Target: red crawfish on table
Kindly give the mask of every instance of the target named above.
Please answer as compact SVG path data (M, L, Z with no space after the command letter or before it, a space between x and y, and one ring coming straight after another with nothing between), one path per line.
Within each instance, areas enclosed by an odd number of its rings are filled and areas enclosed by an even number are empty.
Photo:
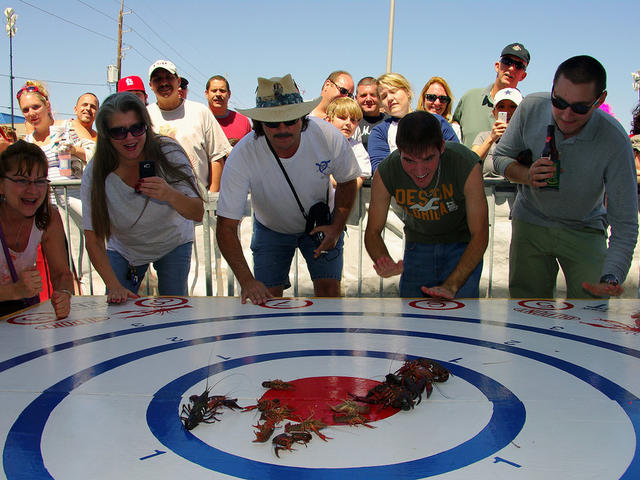
M253 427L258 430L255 432L256 438L253 442L266 442L272 435L278 423L282 422L286 418L292 415L293 409L286 405L282 405L278 398L271 400L260 400L256 405L252 405L244 408L243 411L250 411L256 409L261 412L260 421Z
M393 374L386 374L385 381L369 390L365 396L349 395L356 401L374 404L379 404L385 407L389 406L408 411L421 401L421 395L425 391L428 399L433 389L432 382L445 382L449 376L449 371L435 360L424 358L417 359L405 361L402 367Z
M201 395L192 395L188 398L190 403L182 406L180 417L186 430L191 430L201 423L213 423L220 420L217 416L221 413L218 409L225 407L232 409L238 409L242 408L237 403L237 399L231 399L221 395L209 396L210 390L207 386Z
M307 419L303 420L298 423L286 423L284 429L286 433L301 432L315 433L316 435L324 441L332 438L320 433L320 430L325 428L328 426L320 420L314 418L312 413Z
M370 407L366 405L359 405L356 401L350 400L346 400L339 404L332 406L330 404L330 408L334 413L333 418L336 423L345 423L351 425L363 425L369 428L376 428L373 426L368 424L369 420L362 415L370 412Z
M272 442L276 456L279 458L279 450L283 450L294 451L292 447L295 443L304 444L305 446L312 439L312 435L307 432L294 432L292 433L284 433L280 434L273 438Z
M271 380L262 382L262 387L277 390L295 390L295 385L283 381L279 379L274 379L276 380Z

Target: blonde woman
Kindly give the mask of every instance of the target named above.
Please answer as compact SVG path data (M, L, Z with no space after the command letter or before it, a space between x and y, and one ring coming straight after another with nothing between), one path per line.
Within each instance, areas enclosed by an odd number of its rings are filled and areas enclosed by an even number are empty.
M413 93L408 80L399 73L386 73L377 78L378 92L383 108L391 116L378 124L372 129L368 146L372 169L374 173L379 163L391 153L397 149L395 139L399 120L411 112L411 104ZM448 122L443 117L436 115L441 124L444 140L458 142L458 138Z

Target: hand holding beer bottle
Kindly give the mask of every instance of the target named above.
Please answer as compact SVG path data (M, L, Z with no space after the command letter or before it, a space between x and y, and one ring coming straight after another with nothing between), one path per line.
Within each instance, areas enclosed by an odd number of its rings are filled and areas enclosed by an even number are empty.
M531 166L530 173L530 182L533 187L543 187L550 190L559 190L560 171L561 171L558 151L555 144L555 129L554 125L548 125L547 130L547 135L544 148L539 159Z

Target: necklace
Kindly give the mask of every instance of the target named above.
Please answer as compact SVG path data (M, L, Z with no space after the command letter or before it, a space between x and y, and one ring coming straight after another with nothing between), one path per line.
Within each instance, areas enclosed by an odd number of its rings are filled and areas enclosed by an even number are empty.
M437 174L434 186L431 188L430 193L425 189L420 189L425 191L425 194L429 197L427 198L432 198L435 193L437 187L440 179L440 173L441 161L438 165Z

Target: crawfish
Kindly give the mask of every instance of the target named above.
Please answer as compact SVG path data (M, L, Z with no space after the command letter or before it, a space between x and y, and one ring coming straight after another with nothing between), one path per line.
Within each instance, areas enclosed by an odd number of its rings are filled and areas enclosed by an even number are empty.
M373 404L380 404L384 407L391 406L394 408L405 410L410 410L414 405L411 393L402 386L387 384L389 383L380 383L369 390L366 396L359 396L349 393L349 394L355 401Z
M359 414L366 414L370 412L370 407L367 405L361 405L356 402L352 400L346 400L338 404L333 406L329 405L331 410L336 413L340 413L348 415Z
M285 406L277 407L270 409L263 410L260 417L260 420L271 420L275 422L273 423L278 423L291 416L293 409L286 405Z
M320 438L324 441L332 438L320 433L320 430L326 428L327 425L323 422L317 419L313 419L313 414L304 420L299 423L287 423L284 428L286 433L301 432L312 432L316 434Z
M275 422L268 420L260 424L254 425L254 429L255 428L259 429L255 432L256 438L253 442L258 442L262 443L268 441L275 429Z
M340 423L347 423L352 426L359 425L363 425L369 428L376 428L369 424L369 420L363 416L357 413L350 414L344 413L337 413L333 415L333 417L335 422Z
M274 446L274 450L277 457L279 458L278 450L284 450L295 451L292 447L294 443L304 444L305 446L310 441L312 437L310 433L306 432L295 432L291 433L283 433L278 435L271 441Z
M243 411L250 411L256 409L262 412L268 410L272 410L280 407L280 400L276 398L272 399L273 400L267 399L258 401L256 405L247 406L243 408Z
M216 409L209 406L209 393L210 391L207 387L201 395L193 395L189 398L191 405L186 404L182 406L180 419L183 421L184 426L187 430L191 430L196 427L199 423L213 423L219 420L215 415L218 413Z
M237 403L237 398L233 399L228 398L223 395L214 395L209 397L208 407L215 410L222 407L226 407L233 410L242 408Z
M285 382L279 379L274 379L276 380L271 380L262 382L262 387L277 390L293 390L296 388L293 384Z

